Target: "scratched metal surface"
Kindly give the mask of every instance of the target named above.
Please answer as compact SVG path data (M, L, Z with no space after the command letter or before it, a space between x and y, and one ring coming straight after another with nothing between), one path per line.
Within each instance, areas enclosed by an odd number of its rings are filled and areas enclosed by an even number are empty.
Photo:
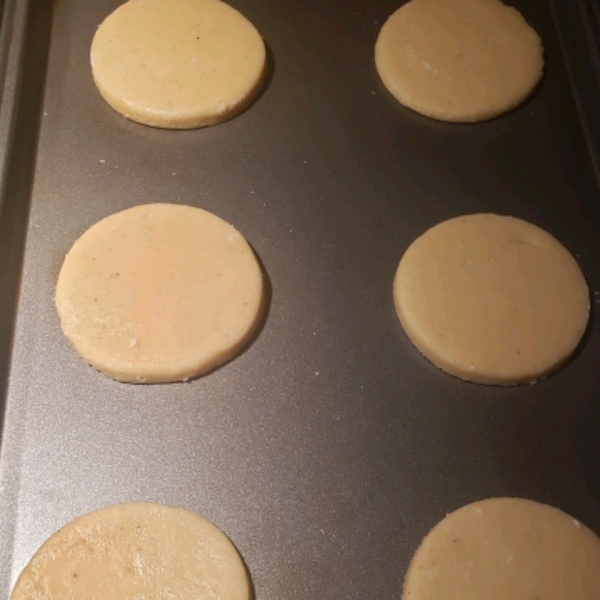
M390 287L399 258L414 238L439 221L461 213L492 211L525 218L551 231L577 256L596 301L600 287L600 195L595 175L593 123L584 114L589 97L577 93L577 78L591 79L584 40L568 38L579 24L578 1L513 0L544 39L547 65L542 84L523 106L503 117L478 125L451 125L428 120L397 105L378 82L372 58L377 31L399 1L231 0L261 31L271 53L271 77L259 100L239 118L213 128L186 132L159 131L126 121L104 103L92 83L87 55L94 30L120 0L7 1L4 20L3 97L0 126L3 155L0 254L4 292L0 310L3 393L0 459L0 596L5 597L28 559L47 536L77 515L115 502L145 500L185 506L213 521L230 536L246 560L259 600L399 598L408 560L427 531L450 510L488 496L517 495L557 505L600 533L600 333L595 309L586 339L572 362L544 383L509 389L473 385L445 375L422 358L405 337L394 314ZM108 214L143 202L185 202L208 209L234 224L253 245L269 277L272 292L268 316L259 337L242 356L208 376L186 384L139 387L113 382L85 364L62 336L52 293L63 255L85 229Z

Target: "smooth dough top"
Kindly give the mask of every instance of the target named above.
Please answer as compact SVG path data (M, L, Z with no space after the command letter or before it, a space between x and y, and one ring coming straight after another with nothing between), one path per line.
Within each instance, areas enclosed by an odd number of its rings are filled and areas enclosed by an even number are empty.
M473 503L453 512L440 522L425 538L414 556L405 578L403 600L597 600L600 596L600 539L590 530L578 521L555 508L532 501L515 498L496 498Z
M440 368L463 379L482 383L508 385L535 381L545 377L564 363L576 348L586 328L590 309L589 292L581 270L572 256L553 236L536 226L516 218L487 214L475 214L448 220L428 230L409 247L400 261L394 282L394 300L399 318L408 336L422 353Z
M148 503L129 503L101 509L78 518L55 533L43 544L23 571L16 583L10 600L138 600L142 599L165 600L251 600L250 585L243 561L231 541L215 526L201 517L186 510Z
M236 10L219 0L129 0L107 17L97 30L91 46L91 63L94 80L101 94L114 109L130 119L151 126L176 129L187 129L220 123L240 113L254 97L262 81L266 63L265 47L260 35L252 24Z
M119 380L137 383L150 383L183 380L207 372L232 357L248 339L260 319L263 294L262 272L250 246L234 227L211 213L194 207L169 204L149 204L135 207L112 215L95 224L80 237L67 254L58 278L55 298L63 331L83 358L104 373Z
M506 6L499 0L411 0L391 15L380 31L375 48L376 67L385 86L400 103L426 116L445 121L471 122L490 119L515 107L529 95L541 77L544 63L541 40L516 9Z

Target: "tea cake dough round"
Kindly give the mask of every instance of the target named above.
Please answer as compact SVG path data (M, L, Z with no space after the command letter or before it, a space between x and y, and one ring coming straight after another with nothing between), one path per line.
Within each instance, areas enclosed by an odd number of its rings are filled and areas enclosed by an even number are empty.
M474 122L492 118L513 108L526 99L541 78L544 64L541 39L516 9L506 6L499 0L411 0L391 15L380 31L375 48L375 58L377 70L386 88L402 104L426 116L443 121Z
M405 578L403 600L514 600L518 599L569 600L597 600L600 596L600 539L583 524L557 509L540 503L518 498L496 498L481 501L468 505L448 515L426 536L413 558Z
M71 598L102 600L136 600L143 598L190 600L251 600L250 586L243 562L231 541L215 526L201 517L186 510L148 503L128 503L101 509L77 518L50 537L39 549L18 579L11 596L11 600L60 600Z
M553 236L536 226L516 218L491 214L475 214L451 219L433 227L413 242L400 261L394 281L393 292L397 314L408 336L420 351L438 367L465 380L489 384L511 385L539 380L564 364L577 346L586 328L590 309L589 292L583 275L574 258Z
M103 98L116 110L129 119L151 126L175 129L188 129L220 123L238 114L252 101L261 84L266 66L266 54L263 40L253 25L235 9L220 0L129 0L108 16L96 31L91 48L91 64L94 81Z
M231 358L249 338L260 319L263 295L263 281L261 269L249 245L234 227L213 214L195 207L169 204L149 204L135 207L105 218L86 231L67 254L58 278L55 300L64 333L82 357L92 365L109 376L122 381L137 383L167 382L187 379L207 372Z

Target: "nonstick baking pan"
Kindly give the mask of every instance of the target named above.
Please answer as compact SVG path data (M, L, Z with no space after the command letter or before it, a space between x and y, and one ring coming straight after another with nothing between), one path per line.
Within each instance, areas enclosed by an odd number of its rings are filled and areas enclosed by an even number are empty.
M269 49L270 75L257 101L239 117L218 126L191 131L157 130L130 122L113 111L94 88L88 53L95 29L121 0L6 0L0 38L0 420L0 597L7 598L20 571L47 536L80 514L118 502L144 500L186 507L211 520L231 537L247 563L258 600L399 599L408 562L424 535L447 513L467 503L492 496L520 496L555 505L600 532L600 222L598 5L592 0L511 0L543 38L546 65L543 79L528 101L507 115L479 124L449 124L430 120L400 106L379 83L372 53L379 29L401 0L230 0L259 29ZM239 357L209 375L187 383L147 386L124 385L105 377L81 360L62 334L53 301L55 282L66 251L91 224L112 213L147 201L184 203L210 210L238 228L254 248L268 277L269 311L255 342ZM580 348L566 367L539 384L508 388L467 383L442 373L417 352L402 330L393 307L392 282L399 259L410 243L430 226L456 215L486 211L512 215L535 223L555 235L576 257L590 286L592 320Z

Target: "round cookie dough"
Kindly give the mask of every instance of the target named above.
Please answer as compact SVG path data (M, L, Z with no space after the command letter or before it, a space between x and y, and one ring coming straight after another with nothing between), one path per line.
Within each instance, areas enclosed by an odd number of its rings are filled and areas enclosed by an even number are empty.
M251 588L242 559L229 539L215 526L201 517L186 510L148 503L128 503L101 509L78 518L55 533L43 544L25 568L17 581L10 600L58 600L70 598L101 600L137 600L143 598L190 600L251 600Z
M487 214L476 214L450 219L428 230L409 247L400 261L394 281L393 292L397 314L408 336L420 351L438 367L465 380L489 384L511 385L535 381L545 377L565 363L577 346L586 328L590 309L589 292L581 270L572 256L554 237L536 226L516 218Z
M496 498L473 503L453 512L444 519L426 536L413 558L405 578L403 600L515 600L519 599L544 600L597 600L600 596L600 539L589 529L568 515L550 506L519 498Z
M266 66L265 46L260 35L252 24L236 10L220 0L129 0L107 17L97 30L91 46L91 64L94 81L103 98L117 111L129 119L151 126L174 129L188 129L220 123L240 113L254 98L262 82Z
M541 40L516 9L506 6L499 0L411 0L391 15L380 31L375 48L375 61L378 72L386 88L402 104L426 116L443 121L472 122L490 119L513 108L526 99L541 78L544 63Z
M66 256L57 282L55 299L63 331L83 358L106 375L122 381L137 383L152 383L184 380L207 372L231 358L246 342L260 320L263 296L262 272L250 246L233 226L207 211L189 206L166 204L149 204L135 207L112 215L95 224L78 239Z

